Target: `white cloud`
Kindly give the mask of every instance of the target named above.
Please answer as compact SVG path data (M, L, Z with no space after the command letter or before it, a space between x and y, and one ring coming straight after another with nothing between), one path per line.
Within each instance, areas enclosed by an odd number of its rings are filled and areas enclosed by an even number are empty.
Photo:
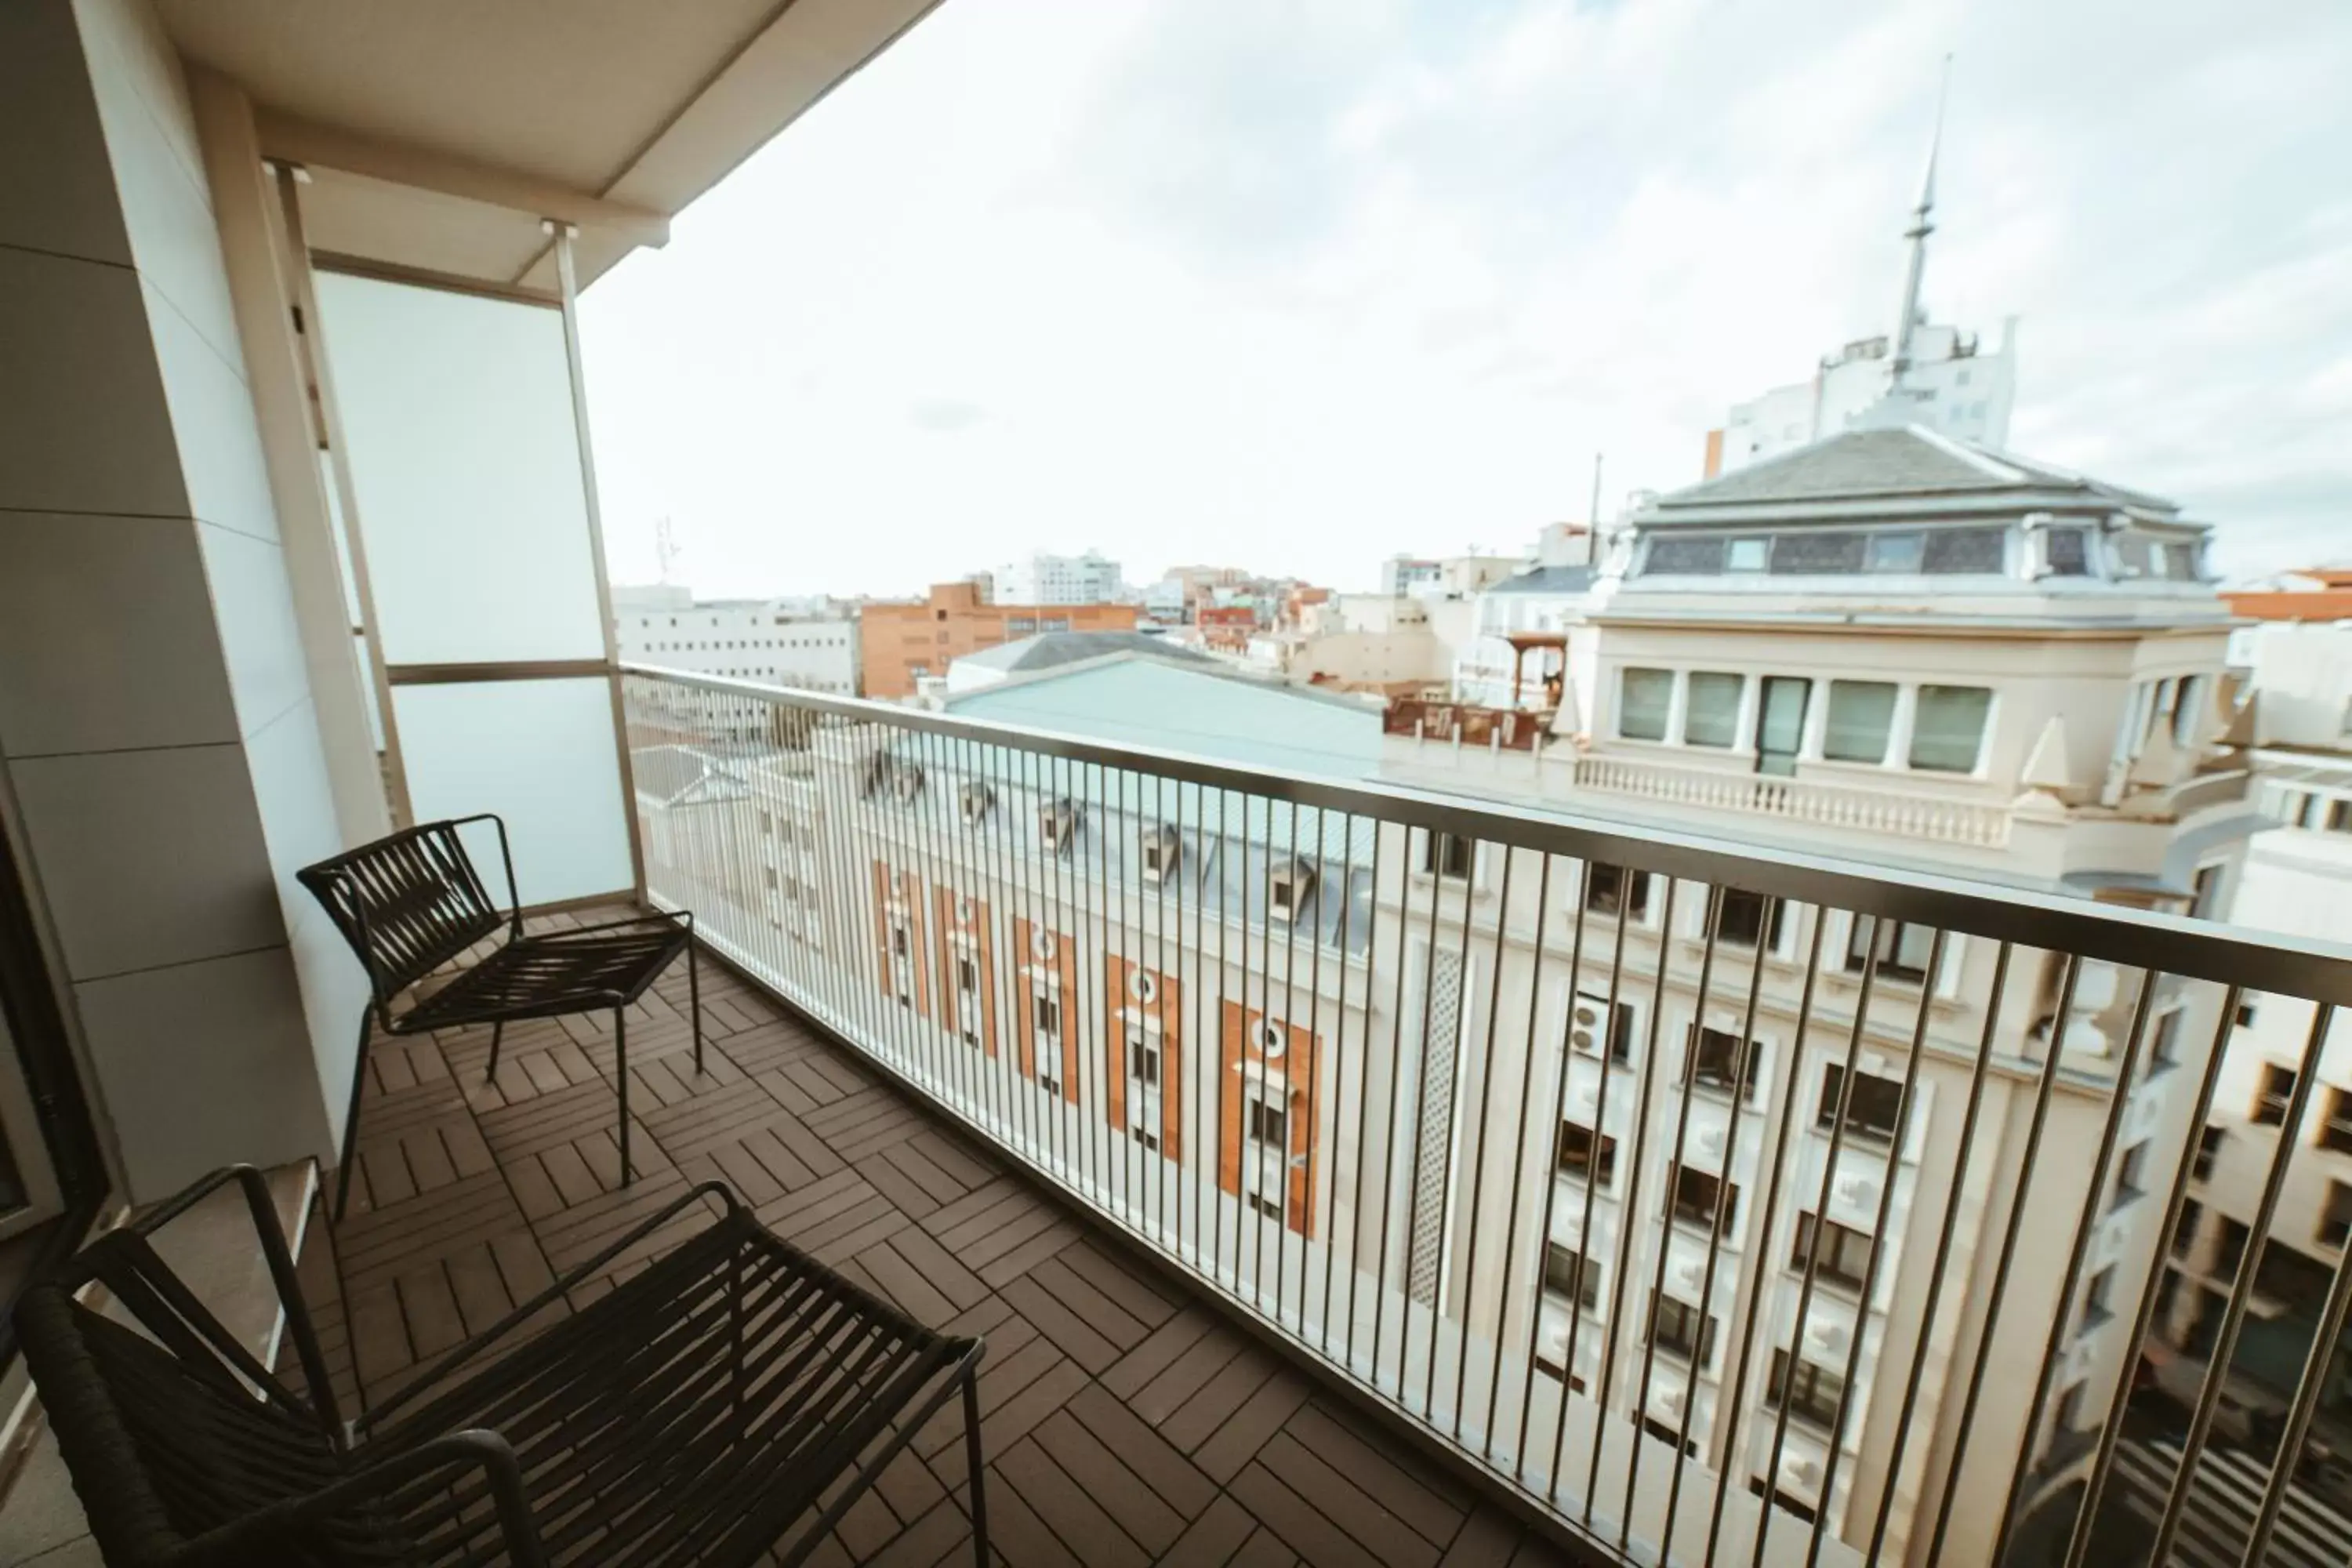
M706 591L908 591L1035 547L1103 547L1139 576L1175 561L1222 560L1362 585L1386 552L1522 542L1546 520L1582 514L1594 451L1608 453L1611 495L1696 479L1704 432L1733 401L1802 374L1820 353L1887 324L1940 54L1958 53L1927 297L1940 317L1990 330L2021 316L2019 449L2177 498L2220 525L2223 564L2250 571L2338 552L2352 504L2352 209L2342 154L2352 140L2352 12L2334 0L2068 5L2016 0L1748 4L1244 4L1240 0L954 0L678 221L670 248L630 259L583 306L599 467L618 576L649 576L653 520L669 515L688 549L681 574Z

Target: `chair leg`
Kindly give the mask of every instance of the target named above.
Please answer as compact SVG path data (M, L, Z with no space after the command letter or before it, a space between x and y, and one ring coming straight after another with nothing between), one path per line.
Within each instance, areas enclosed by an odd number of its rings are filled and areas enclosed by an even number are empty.
M962 1396L966 1424L967 1465L971 1489L971 1515L976 1568L989 1568L990 1559L983 1476L984 1464L976 1393L977 1367L964 1372Z
M689 1006L693 1035L695 1071L698 1077L704 1072L704 1039L698 994L698 942L689 931L688 952L689 974Z
M372 1034L370 1015L363 1009L359 1026L351 1095L345 1121L333 1218L340 1225L345 1212L352 1172L357 1162L356 1137L366 1080L368 1048Z
M625 1042L625 1009L616 1006L614 1014L614 1029L619 1122L618 1138L622 1185L626 1186L633 1181L630 1151L629 1085Z
M494 1079L502 1044L503 1020L494 1021L492 1042L484 1080L487 1084Z

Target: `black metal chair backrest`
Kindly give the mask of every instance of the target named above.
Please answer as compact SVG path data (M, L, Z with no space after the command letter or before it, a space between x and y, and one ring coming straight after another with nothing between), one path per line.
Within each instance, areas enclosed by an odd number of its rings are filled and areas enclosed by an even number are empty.
M461 821L441 821L415 826L304 868L297 876L327 910L341 932L366 965L379 1006L510 921L492 901L458 835Z
M28 1287L16 1311L19 1337L43 1405L108 1563L166 1563L183 1561L194 1539L317 1490L345 1474L332 1398L297 1395L259 1363L162 1262L141 1232L125 1228L91 1245L57 1274ZM333 1562L344 1557L336 1539L361 1521L347 1520L300 1542L304 1561ZM107 1312L75 1299L79 1286L95 1281L112 1301Z

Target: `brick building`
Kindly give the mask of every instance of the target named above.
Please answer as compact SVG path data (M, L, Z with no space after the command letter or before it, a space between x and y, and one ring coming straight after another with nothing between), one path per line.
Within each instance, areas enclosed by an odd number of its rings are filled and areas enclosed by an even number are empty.
M860 610L861 690L867 698L892 699L913 696L919 677L943 675L950 662L962 655L1044 632L1133 630L1139 614L1136 605L1106 604L1040 606L985 603L976 584L968 581L933 585L923 602L866 604Z

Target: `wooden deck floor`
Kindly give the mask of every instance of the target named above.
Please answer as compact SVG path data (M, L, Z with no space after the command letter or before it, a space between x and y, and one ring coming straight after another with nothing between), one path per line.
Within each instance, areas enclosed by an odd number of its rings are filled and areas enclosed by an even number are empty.
M620 1187L609 1017L512 1026L495 1080L486 1082L488 1029L374 1044L350 1215L304 1263L345 1404L397 1387L415 1366L486 1327L695 1181L724 1177L774 1230L931 1324L987 1336L982 1391L992 1537L1008 1564L1533 1564L1561 1561L1498 1512L1316 1391L1303 1375L1078 1221L1055 1197L963 1138L713 962L702 966L707 1072L693 1075L682 964L656 984L629 1020L635 1184ZM841 1522L820 1562L920 1565L970 1561L959 1426L937 1419ZM703 1222L690 1217L570 1297L583 1306Z

